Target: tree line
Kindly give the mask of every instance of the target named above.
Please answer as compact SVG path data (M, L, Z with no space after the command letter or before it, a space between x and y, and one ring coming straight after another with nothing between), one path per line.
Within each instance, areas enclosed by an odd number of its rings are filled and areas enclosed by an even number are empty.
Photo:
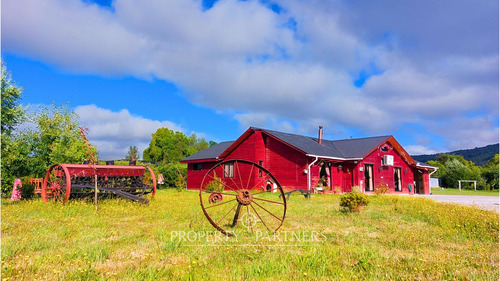
M449 188L458 188L458 180L476 180L478 189L488 190L499 189L499 154L494 155L487 163L481 166L476 166L474 162L466 160L463 156L450 154L439 154L436 160L427 161L428 164L436 167L439 169L431 176L433 177L441 179L441 186Z

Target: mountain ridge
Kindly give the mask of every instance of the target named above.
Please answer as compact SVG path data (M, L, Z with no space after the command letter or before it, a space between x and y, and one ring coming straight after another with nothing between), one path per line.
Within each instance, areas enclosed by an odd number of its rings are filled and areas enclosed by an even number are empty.
M474 162L476 165L480 166L486 164L494 155L499 153L499 143L495 144L491 144L483 147L478 147L471 149L465 149L448 152L432 154L412 155L412 158L417 161L425 163L430 160L436 160L439 154L450 154L459 155L463 156L466 160Z

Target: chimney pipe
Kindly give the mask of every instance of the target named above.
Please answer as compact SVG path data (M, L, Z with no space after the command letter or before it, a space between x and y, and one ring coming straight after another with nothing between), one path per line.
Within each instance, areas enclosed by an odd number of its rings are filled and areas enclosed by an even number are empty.
M322 143L323 133L323 126L319 126L318 142L320 144Z

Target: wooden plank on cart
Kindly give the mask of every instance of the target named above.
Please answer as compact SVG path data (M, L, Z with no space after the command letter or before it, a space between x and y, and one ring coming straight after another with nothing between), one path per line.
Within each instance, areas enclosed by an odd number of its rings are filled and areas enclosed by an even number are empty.
M139 202L144 204L148 204L149 202L149 200L145 198L131 194L130 193L119 190L112 188L110 188L98 187L99 190L102 190L110 192L116 195L130 200Z

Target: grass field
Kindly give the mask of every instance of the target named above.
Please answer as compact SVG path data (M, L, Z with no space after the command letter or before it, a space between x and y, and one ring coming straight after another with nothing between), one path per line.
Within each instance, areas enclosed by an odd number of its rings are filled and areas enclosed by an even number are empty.
M178 232L190 233L194 236L214 229L203 215L196 192L159 191L148 206L122 200L106 200L100 202L97 215L91 202L73 201L66 205L44 204L40 200L26 201L16 203L2 202L1 241L2 280L175 280L218 280L223 279L246 280L272 279L291 280L307 279L319 280L499 280L499 214L464 206L442 204L429 199L387 195L370 197L370 204L360 213L347 213L340 211L338 195L316 195L307 200L301 195L292 196L288 203L287 217L280 231L282 240L257 239L255 234L246 232L226 240L215 234L190 241L179 241ZM320 233L320 239L311 239L311 233ZM292 233L291 238L284 239L287 233Z
M439 195L457 195L478 196L499 196L499 190L488 191L486 190L478 190L476 191L468 189L461 189L463 190L448 188L443 188L445 189L437 188L432 188L431 190L432 194Z

